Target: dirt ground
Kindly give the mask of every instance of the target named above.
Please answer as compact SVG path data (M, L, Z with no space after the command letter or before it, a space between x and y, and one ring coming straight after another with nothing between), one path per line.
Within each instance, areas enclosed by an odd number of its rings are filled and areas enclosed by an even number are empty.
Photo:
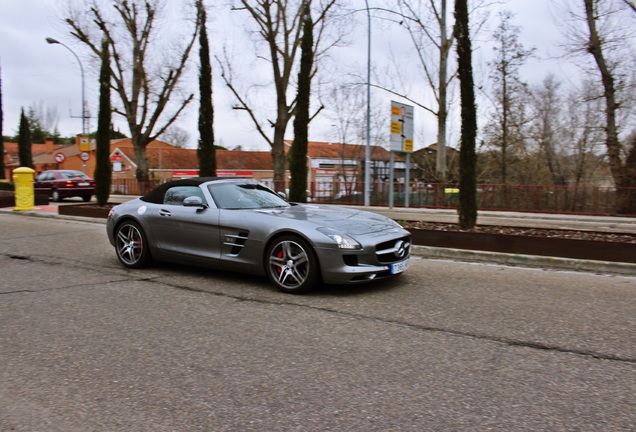
M612 242L631 243L636 244L636 235L599 232L566 230L561 230L530 228L494 226L478 226L474 229L466 232L478 233L542 237L588 240ZM409 221L400 223L407 229L417 229L447 231L461 231L457 224L453 224L422 222Z

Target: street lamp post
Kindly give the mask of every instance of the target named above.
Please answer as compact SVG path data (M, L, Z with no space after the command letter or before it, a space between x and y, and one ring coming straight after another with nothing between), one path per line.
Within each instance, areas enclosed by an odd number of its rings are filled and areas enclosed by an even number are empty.
M81 87L82 109L81 113L82 123L82 135L86 136L88 132L88 117L86 112L85 91L85 80L84 69L82 63L76 53L69 47L63 43L53 38L47 37L46 42L50 44L60 44L71 52L76 59L79 65L81 74L81 81L82 89Z

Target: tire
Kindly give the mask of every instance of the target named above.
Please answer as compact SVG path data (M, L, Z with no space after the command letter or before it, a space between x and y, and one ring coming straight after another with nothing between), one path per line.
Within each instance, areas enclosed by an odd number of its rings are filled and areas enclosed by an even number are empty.
M320 281L320 273L317 259L313 250L306 241L297 236L291 235L286 235L277 239L268 247L265 259L266 271L269 278L280 291L288 293L304 293L314 288Z
M82 196L82 200L85 202L89 202L90 201L92 196L90 195L86 195L88 196Z
M60 194L58 190L54 189L53 189L51 193L51 198L53 202L60 202L61 200Z
M134 269L146 266L151 260L147 239L143 230L138 223L131 221L124 221L115 229L115 247L118 259L125 267Z

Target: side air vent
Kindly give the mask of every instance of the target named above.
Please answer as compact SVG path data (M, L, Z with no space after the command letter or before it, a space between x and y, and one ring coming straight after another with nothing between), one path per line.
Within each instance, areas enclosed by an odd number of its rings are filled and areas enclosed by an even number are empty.
M248 232L240 232L236 234L228 234L230 233L224 235L224 243L223 241L224 246L230 246L231 248L229 254L232 255L238 255L245 245L248 238Z

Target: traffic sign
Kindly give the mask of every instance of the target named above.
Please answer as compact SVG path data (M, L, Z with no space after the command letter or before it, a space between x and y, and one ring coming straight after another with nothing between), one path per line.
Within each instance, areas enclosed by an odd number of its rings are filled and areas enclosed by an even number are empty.
M402 104L391 100L391 136L390 134L391 151L405 152L409 153L413 151L414 117L414 110L413 106Z
M80 155L81 160L85 162L89 160L90 156L91 155L87 152L82 152Z
M61 163L65 160L65 156L63 153L59 152L54 155L55 162Z

